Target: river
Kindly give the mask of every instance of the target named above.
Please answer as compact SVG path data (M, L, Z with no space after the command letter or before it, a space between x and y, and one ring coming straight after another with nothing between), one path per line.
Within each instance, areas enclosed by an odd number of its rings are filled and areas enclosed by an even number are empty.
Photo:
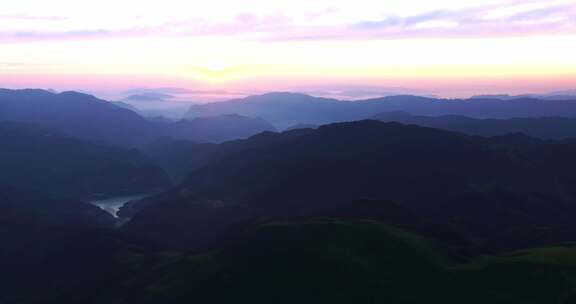
M117 218L119 210L126 204L131 201L132 201L141 199L149 195L134 195L130 196L122 196L109 198L95 201L91 201L90 204L94 205L111 214L112 215Z

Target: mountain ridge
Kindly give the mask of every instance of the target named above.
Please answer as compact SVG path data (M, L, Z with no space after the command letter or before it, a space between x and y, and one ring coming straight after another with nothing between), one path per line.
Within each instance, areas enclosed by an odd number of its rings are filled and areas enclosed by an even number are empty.
M254 117L261 117L282 129L299 124L310 124L314 125L366 119L383 112L398 111L404 111L414 115L460 115L481 118L543 117L550 116L576 117L576 97L572 100L544 100L526 97L510 100L487 98L455 99L441 99L409 95L401 95L361 100L349 101L318 97L297 93L287 93L278 92L259 95L248 96L244 98L199 105L192 105L185 117L191 118L211 115L236 114Z
M0 121L13 121L39 124L56 129L73 136L81 139L127 147L135 147L145 145L162 136L170 136L181 139L187 139L199 141L218 142L245 137L264 131L275 129L272 125L259 118L249 118L237 116L210 117L199 119L183 120L175 122L169 121L152 121L141 116L135 112L110 102L99 99L91 95L71 91L58 93L35 89L15 90L1 89L0 94Z
M361 205L354 203L364 200L394 203L426 220L451 227L467 238L484 240L483 250L493 250L502 246L510 248L522 245L507 239L515 236L501 233L512 227L530 231L540 225L563 229L563 224L572 228L569 215L576 209L576 193L571 190L576 181L571 173L576 164L570 160L576 146L571 142L510 140L505 137L487 138L416 126L366 120L357 122L324 125L316 130L306 129L258 135L268 137L261 145L253 138L245 141L246 146L230 152L215 162L210 162L191 172L183 182L172 190L126 207L124 215L131 209L137 212L125 227L126 231L162 246L187 246L194 248L212 245L237 224L255 219L342 215L336 210L348 210L344 213L352 216ZM376 214L380 205L376 205L369 208ZM444 237L455 234L441 232Z

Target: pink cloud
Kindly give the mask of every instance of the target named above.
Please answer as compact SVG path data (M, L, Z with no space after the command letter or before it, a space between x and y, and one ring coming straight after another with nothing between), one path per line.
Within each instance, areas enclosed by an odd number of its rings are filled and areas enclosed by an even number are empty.
M576 34L576 4L552 5L522 11L508 16L496 18L485 18L486 15L514 7L525 2L469 8L460 10L438 10L410 16L389 16L377 21L360 21L350 24L338 24L319 26L299 22L281 13L258 15L250 13L239 13L233 20L226 22L217 22L200 19L188 19L171 21L157 26L118 28L84 29L61 31L26 30L16 31L0 31L0 41L5 42L35 41L44 40L97 39L123 38L155 36L166 37L200 37L205 36L224 37L233 36L270 42L279 41L318 40L358 40L420 38L497 37L551 34ZM39 20L65 20L65 17L17 15L0 15L0 20L8 18L17 18ZM327 9L311 13L306 17L311 19L331 13L336 9Z
M0 14L0 19L8 19L23 20L27 20L48 21L59 21L68 20L69 18L62 16L41 16L37 15L19 14Z

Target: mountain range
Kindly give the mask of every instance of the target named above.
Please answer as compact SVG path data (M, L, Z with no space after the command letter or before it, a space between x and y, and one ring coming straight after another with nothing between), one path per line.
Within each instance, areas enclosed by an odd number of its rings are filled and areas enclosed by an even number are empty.
M391 122L399 122L405 124L411 124L428 127L460 132L472 135L491 136L505 135L512 133L520 133L538 138L547 139L559 139L576 138L576 118L566 117L531 117L500 119L479 119L456 115L426 116L412 115L405 112L397 111L378 114L371 118L377 120Z
M168 192L127 205L119 214L134 217L124 228L137 237L157 245L180 248L206 248L216 244L238 225L255 220L325 216L372 218L388 221L387 210L394 206L412 214L429 224L403 223L409 227L418 227L418 234L432 231L427 225L437 224L443 227L436 236L448 241L464 240L468 249L492 251L545 243L550 236L546 234L527 239L523 237L544 227L556 232L555 237L574 230L570 214L576 211L576 197L573 189L575 164L571 155L576 151L575 141L544 141L521 135L512 135L490 138L478 137L434 129L373 121L361 121L323 126L316 130L302 129L280 133L262 134L243 141L212 147L212 154L221 154L217 160L211 159L190 172L181 184Z
M229 114L237 114L252 117L260 117L283 129L299 124L310 124L319 125L328 123L350 121L366 119L383 112L402 111L415 115L427 115L431 116L446 115L459 115L477 118L547 117L553 116L568 117L576 117L576 98L569 100L546 100L534 98L521 98L508 100L491 97L487 98L457 99L440 99L407 95L393 96L364 100L350 101L313 97L308 95L296 93L270 93L262 95L251 96L241 99L191 106L186 117L190 118L206 116Z
M422 303L576 304L576 223L576 139L573 135L574 102L527 99L504 100L496 99L446 100L409 96L401 96L353 102L317 98L299 94L274 93L240 100L192 107L192 116L182 121L144 118L130 109L80 93L57 93L38 90L0 90L0 287L0 304L65 303L171 304L248 302L253 303ZM145 193L150 196L123 204L118 219L86 201L94 199ZM277 133L276 127L289 130Z
M102 100L90 95L74 92L53 93L48 91L31 89L23 90L14 90L0 89L0 121L26 122L38 124L55 129L72 136L82 139L109 144L131 147L135 147L147 144L163 136L199 141L218 142L240 138L256 134L260 132L274 130L273 126L261 119L243 117L236 115L228 115L217 117L205 117L200 119L184 120L175 122L167 121L152 121L143 117L124 106Z

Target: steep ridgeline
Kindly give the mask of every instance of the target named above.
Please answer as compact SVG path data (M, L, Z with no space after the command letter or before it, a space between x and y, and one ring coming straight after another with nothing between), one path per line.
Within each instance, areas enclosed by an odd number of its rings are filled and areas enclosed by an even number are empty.
M409 114L405 112L389 112L376 115L372 119L388 122L397 122L405 124L412 124L421 126L460 132L473 135L490 136L495 136L513 133L522 133L534 137L545 139L555 139L576 138L576 118L556 117L530 118L490 119L477 119L463 116L451 115L447 115L434 117L430 116L417 116Z
M0 122L5 121L34 123L43 125L81 139L110 144L131 147L145 145L163 136L205 142L219 142L247 137L265 131L275 130L273 126L261 119L230 115L184 120L177 122L164 121L164 122L147 120L131 110L113 103L98 99L90 95L74 92L54 93L42 90L14 90L0 89Z
M391 214L400 214L398 208L414 214L420 221L402 220L400 225L476 250L492 250L544 243L565 238L575 231L572 218L576 211L575 175L576 163L571 155L576 151L576 144L570 141L546 142L519 135L490 138L473 137L441 130L372 121L361 121L323 126L316 130L304 129L277 134L264 134L267 140L252 138L245 141L242 148L193 171L181 185L166 193L126 206L125 215L142 209L125 228L128 233L161 246L185 248L202 248L216 244L237 226L255 219L294 218L325 216L352 218L370 218L386 222L398 220Z
M143 151L145 153L158 164L164 168L176 183L180 183L189 175L202 168L220 161L237 153L248 150L258 149L290 141L305 134L314 131L310 129L299 129L297 130L283 132L281 136L277 133L271 132L266 132L256 135L244 140L239 140L227 142L220 144L201 144L189 141L179 140L174 140L170 138L163 138L146 147ZM127 204L119 211L119 216L124 217L131 217L136 213L143 209L150 204L154 204L158 201L156 197L152 197L138 201L134 201Z
M98 99L90 95L73 92L65 92L57 94L42 90L11 90L1 89L0 94L0 121L9 121L35 123L53 128L79 138L121 145L138 144L137 134L150 131L147 121L131 110L121 108L103 100Z
M152 164L150 160L142 155L138 151L106 146L83 141L60 133L56 131L34 125L18 123L0 123L0 183L29 189L33 189L52 194L80 198L107 197L119 195L136 194L161 190L170 185L169 179L161 169Z
M576 99L570 100L543 100L532 98L522 98L510 100L504 100L493 98L478 98L463 100L449 100L412 96L395 96L350 102L332 99L314 97L302 94L290 93L271 93L263 95L251 96L236 100L192 106L186 116L190 118L215 115L236 114L254 117L260 117L283 129L299 124L324 124L336 122L351 121L369 118L382 112L403 111L417 115L461 115L479 118L543 117L553 116L576 117Z
M161 138L142 149L144 153L165 169L174 180L180 181L193 171L207 165L218 161L234 153L247 149L251 149L285 141L313 131L308 129L298 129L288 132L284 132L282 136L272 132L264 132L246 139L225 142L221 144L203 143L198 143L186 140L177 140L172 138L166 137Z

